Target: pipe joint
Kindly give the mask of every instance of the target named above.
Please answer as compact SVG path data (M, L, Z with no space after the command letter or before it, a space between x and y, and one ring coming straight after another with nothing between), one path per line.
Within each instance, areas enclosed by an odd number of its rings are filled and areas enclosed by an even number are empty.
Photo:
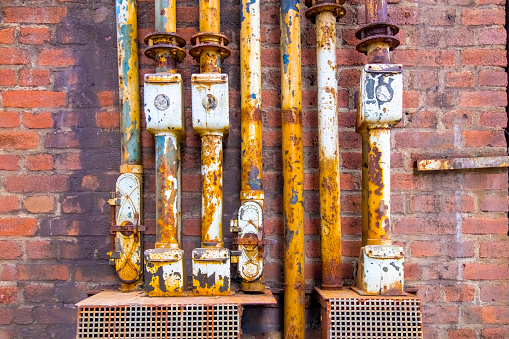
M336 18L336 22L345 15L346 11L342 5L344 4L345 0L338 0L332 1L328 0L322 1L310 0L306 0L305 5L309 7L305 14L306 18L314 24L316 20L316 16L320 13L325 12L331 12Z
M231 54L230 50L226 47L229 43L229 39L223 34L219 33L202 32L195 35L191 38L191 44L195 46L191 48L189 52L194 59L196 61L201 63L202 59L202 54L207 54L207 52L211 52L219 56L221 62ZM220 67L218 71L220 73Z
M392 23L388 22L373 22L375 23L370 23L363 26L357 31L355 35L357 39L361 40L356 47L357 51L368 55L368 46L372 44L379 43L384 43L388 45L390 52L396 48L400 45L400 41L396 36L399 31L398 27Z
M156 32L150 34L146 36L144 40L148 47L145 51L145 55L149 58L155 60L159 64L163 58L171 58L175 59L177 63L181 63L186 55L185 50L181 47L184 47L186 43L184 39L175 33Z

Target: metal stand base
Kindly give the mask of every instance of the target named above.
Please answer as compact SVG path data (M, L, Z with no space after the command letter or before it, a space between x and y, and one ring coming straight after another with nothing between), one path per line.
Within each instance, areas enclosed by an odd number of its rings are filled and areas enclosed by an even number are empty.
M318 299L322 307L322 338L333 339L337 338L346 339L369 339L414 338L423 339L421 304L420 299L415 296L408 294L404 296L363 296L347 288L337 291L322 290L315 287Z
M122 293L118 291L103 291L78 303L78 322L76 339L101 338L195 338L199 339L226 338L241 338L241 318L243 305L276 304L276 300L270 291L266 290L263 294L249 294L239 293L229 296L203 297L186 296L172 297L146 297L143 292Z

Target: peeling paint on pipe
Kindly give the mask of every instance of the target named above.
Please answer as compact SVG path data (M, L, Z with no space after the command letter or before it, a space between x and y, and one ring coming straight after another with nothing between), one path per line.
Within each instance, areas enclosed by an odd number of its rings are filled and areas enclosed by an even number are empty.
M304 237L303 220L304 216L303 203L303 160L302 137L301 49L300 42L300 2L296 0L281 0L281 83L282 117L283 177L284 178L283 195L285 234L284 238L285 246L284 272L285 276L284 303L284 332L285 338L304 338L305 330L304 308L305 294L304 263Z
M318 98L319 159L320 181L321 244L322 264L322 289L338 289L342 287L341 263L341 234L340 211L340 175L338 129L336 66L336 32L335 27L336 19L331 11L323 11L316 16L317 58Z

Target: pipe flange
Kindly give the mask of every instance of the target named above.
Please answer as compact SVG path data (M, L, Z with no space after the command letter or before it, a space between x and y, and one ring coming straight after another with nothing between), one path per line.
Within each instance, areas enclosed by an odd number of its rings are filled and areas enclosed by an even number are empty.
M209 44L217 44L221 46L227 46L229 43L229 39L222 33L217 33L201 32L196 34L192 37L190 41L192 45Z
M342 5L337 3L327 2L316 4L311 7L307 10L305 14L306 18L310 20L314 24L316 20L316 15L322 12L330 11L335 16L337 21L345 15L346 11ZM308 4L308 1L305 2ZM344 1L342 0L342 4Z
M181 48L187 45L185 39L180 36L176 33L159 32L155 32L146 36L144 39L145 44L149 46L156 45L171 45L176 46Z
M198 62L199 62L200 56L204 51L210 50L214 51L218 51L221 57L221 63L225 58L229 57L231 53L229 49L224 46L218 44L212 43L202 43L193 47L189 50L189 54Z
M168 57L174 57L179 64L186 57L186 52L182 48L171 45L157 44L159 45L155 45L148 47L145 51L145 55L149 58L154 60L158 60L161 56Z
M397 26L392 23L388 22L378 22L364 25L357 31L355 35L357 39L361 40L356 47L357 51L363 53L367 53L367 46L373 43L379 42L383 42L388 44L391 51L398 47L400 43L399 39L395 37L399 30Z

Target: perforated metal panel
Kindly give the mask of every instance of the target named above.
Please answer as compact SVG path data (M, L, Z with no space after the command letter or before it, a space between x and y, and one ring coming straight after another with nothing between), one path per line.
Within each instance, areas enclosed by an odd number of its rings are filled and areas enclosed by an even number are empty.
M240 338L240 306L235 304L220 304L211 306L201 305L183 305L149 306L96 307L79 307L78 320L77 338L82 339L96 338L113 339L127 338L148 339L170 338L193 339L234 338Z
M329 322L329 338L333 339L337 338L346 339L367 339L418 338L422 339L422 317L420 307L420 300L416 298L403 299L379 298L336 298L328 300Z

